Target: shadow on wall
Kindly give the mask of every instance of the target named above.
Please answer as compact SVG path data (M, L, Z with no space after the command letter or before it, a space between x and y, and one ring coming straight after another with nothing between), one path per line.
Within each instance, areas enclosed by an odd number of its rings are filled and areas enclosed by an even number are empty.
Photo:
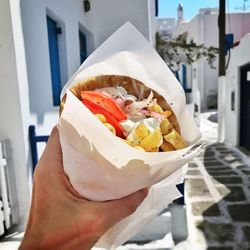
M212 144L206 151L204 155L204 165L211 178L211 180L222 198L219 202L202 202L195 204L192 208L195 215L201 214L204 220L196 225L203 233L208 245L214 245L207 249L217 249L217 247L226 246L223 249L250 249L250 202L246 199L250 194L250 167L244 164L238 153L225 147L225 144Z

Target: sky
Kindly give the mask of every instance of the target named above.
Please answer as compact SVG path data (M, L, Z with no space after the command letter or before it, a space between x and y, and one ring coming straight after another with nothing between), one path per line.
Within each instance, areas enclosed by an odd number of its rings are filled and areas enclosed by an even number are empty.
M177 18L177 7L180 2L183 5L184 9L184 19L188 21L192 19L198 12L200 8L213 7L219 7L219 0L158 0L159 4L159 10L158 17L163 18L165 17L170 18L172 17ZM226 0L226 12L243 12L243 7L244 1L245 1L246 11L246 12L250 12L250 0L231 0Z

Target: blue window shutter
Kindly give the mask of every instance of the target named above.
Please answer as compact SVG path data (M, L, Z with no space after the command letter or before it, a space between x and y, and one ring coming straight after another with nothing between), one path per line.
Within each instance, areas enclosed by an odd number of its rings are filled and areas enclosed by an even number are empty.
M187 82L186 69L186 65L184 64L182 64L182 85L184 90L186 90L187 86Z
M80 59L81 63L83 63L87 57L87 51L86 40L86 36L83 32L79 31L79 36L80 52Z
M60 104L61 81L60 76L60 66L59 59L58 38L58 34L60 33L60 29L57 27L57 23L54 20L47 16L47 21L48 37L49 49L50 63L51 75L52 83L53 101L53 105L55 106L59 106Z
M226 39L225 44L224 51L224 55L227 55L227 52L233 47L234 39L234 34L230 33L231 34L225 34L225 41Z

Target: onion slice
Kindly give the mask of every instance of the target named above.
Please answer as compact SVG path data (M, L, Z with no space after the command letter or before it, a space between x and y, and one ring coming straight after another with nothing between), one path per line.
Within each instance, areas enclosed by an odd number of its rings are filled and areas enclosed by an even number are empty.
M133 101L133 102L137 100L137 98L135 96L128 94L126 90L122 87L120 86L116 86L118 87L106 87L94 90L97 92L105 93L114 99L119 98L121 98L125 100Z
M126 106L125 108L125 112L128 114L134 113L139 111L140 110L141 110L146 107L148 107L151 102L152 102L153 96L153 92L151 91L147 99L146 99L142 101L137 102L133 102L133 103Z

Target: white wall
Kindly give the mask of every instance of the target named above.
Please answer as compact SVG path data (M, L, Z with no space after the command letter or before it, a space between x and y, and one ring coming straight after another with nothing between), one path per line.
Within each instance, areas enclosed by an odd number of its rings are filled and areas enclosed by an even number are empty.
M149 27L150 23L149 16L151 19L151 15L147 12L153 13L153 9L149 7L149 3L151 7L152 0L125 0L107 0L103 1L99 0L92 0L91 3L92 9L95 14L95 18L93 20L93 31L95 35L95 45L98 46L112 34L116 30L127 21L129 21L149 40L151 40L151 35Z
M176 19L174 18L157 18L156 21L156 29L159 33L163 39L172 39L173 37L174 30L176 26Z
M226 33L230 33L230 32L234 34L234 40L236 41L240 40L243 36L249 32L250 32L250 14L249 12L247 13L231 13L229 17L227 14L226 21Z
M88 52L92 52L94 48L93 36L89 30L92 30L91 21L93 13L92 11L85 13L83 7L83 1L79 0L74 0L74 4L66 0L33 0L32 2L28 0L21 0L22 23L25 41L30 97L30 124L36 125L38 134L49 134L51 129L58 119L58 107L53 107L52 90L49 55L47 27L46 14L57 21L59 25L62 29L62 33L59 37L60 59L61 65L61 78L63 86L67 82L68 78L75 72L80 65L79 41L78 34L80 25L81 29L87 33L89 43Z
M218 15L213 8L211 14L206 14L205 15L206 11L201 10L199 14L194 17L189 23L183 23L179 25L176 29L175 34L176 37L186 31L188 32L187 40L193 39L197 44L203 44L208 47L213 46L218 47L218 25L217 23ZM218 89L218 60L215 61L213 65L217 69L212 69L205 60L199 60L196 65L197 71L198 86L202 100L201 104L203 109L207 109L207 101L209 98L209 96L216 96ZM244 13L244 15L241 13L232 13L226 15L226 33L234 33L234 41L239 40L242 36L250 31L250 13Z
M226 129L226 140L234 145L239 145L239 138L240 104L240 67L250 62L250 53L245 53L250 51L250 32L245 37L241 39L240 45L232 50L231 58L229 66L226 72L226 104L227 102L226 109L225 119ZM235 90L235 109L233 112L231 109L231 92Z
M28 209L29 193L29 171L28 164L29 160L28 155L28 131L25 127L27 122L24 118L27 116L28 99L26 67L23 43L23 39L20 24L21 24L19 8L19 1L14 1L2 0L0 3L0 21L1 25L0 34L0 113L1 117L0 128L0 140L8 139L11 141L12 153L16 183L20 218L24 217Z
M188 23L183 23L177 27L175 33L175 37L187 31L188 32L187 39L189 42L192 38L195 43L199 44L203 44L206 46L216 46L218 42L218 34L214 35L210 35L216 32L214 21L215 23L217 20L217 15L211 14L213 15L206 15L198 14ZM210 68L205 59L199 59L193 67L193 69L196 69L196 78L197 84L194 84L194 86L197 86L202 100L201 105L201 109L206 109L207 105L206 104L207 97L210 95L215 95L217 86L217 70ZM193 88L194 92L196 90Z

